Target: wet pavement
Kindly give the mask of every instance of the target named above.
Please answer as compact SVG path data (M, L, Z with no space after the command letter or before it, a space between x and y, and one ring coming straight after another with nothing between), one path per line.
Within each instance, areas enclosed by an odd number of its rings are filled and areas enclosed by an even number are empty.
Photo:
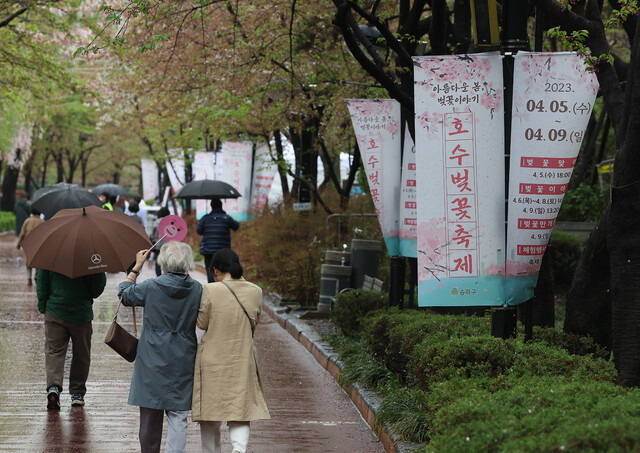
M71 407L67 387L69 360L66 364L65 389L61 397L61 411L46 411L43 316L38 312L35 286L28 287L25 266L18 267L15 234L0 235L0 452L129 452L138 450L138 408L127 404L129 384L133 366L120 357L103 343L116 303L117 286L125 274L109 274L105 293L95 301L92 346L92 362L84 408ZM259 367L272 420L253 422L248 452L383 452L384 448L362 417L348 396L311 354L264 311L255 335L259 358ZM187 443L187 452L199 452L201 447L198 424L190 422ZM131 311L127 309L118 317L123 325L130 327ZM145 266L139 279L155 277L153 268ZM227 432L223 428L223 451L230 451ZM193 277L206 284L206 275L195 271ZM136 318L143 318L141 310Z

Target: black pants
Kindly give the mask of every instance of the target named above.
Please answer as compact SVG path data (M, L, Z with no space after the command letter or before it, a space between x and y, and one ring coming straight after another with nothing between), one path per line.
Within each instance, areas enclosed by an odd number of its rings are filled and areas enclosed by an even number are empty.
M214 272L212 266L211 267L212 262L213 254L206 254L208 255L203 255L205 262L207 276L208 283L215 282Z

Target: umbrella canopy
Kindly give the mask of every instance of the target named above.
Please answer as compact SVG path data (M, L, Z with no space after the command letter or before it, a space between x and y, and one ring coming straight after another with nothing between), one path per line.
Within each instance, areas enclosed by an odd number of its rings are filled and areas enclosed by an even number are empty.
M83 208L63 210L37 227L23 240L22 244L29 267L51 270L73 278L103 272L112 272L125 271L135 260L137 252L152 245L143 227L131 217L119 212L107 210L94 206Z
M91 191L93 194L98 195L105 193L109 195L110 197L115 196L127 196L128 192L125 188L120 185L112 183L107 183L105 184L101 184L94 187Z
M205 180L192 181L185 184L174 196L174 198L193 199L234 198L242 197L241 195L234 187L227 183L222 181L205 179Z
M68 184L67 187L60 188L56 190L50 190L44 193L32 202L32 207L43 214L47 218L51 218L59 211L64 209L79 208L90 206L101 206L102 203L98 197L80 186Z
M76 184L68 183L64 182L60 182L49 186L43 187L34 192L32 199L32 203L36 201L44 195L50 192L65 189L79 189L84 190L80 185Z

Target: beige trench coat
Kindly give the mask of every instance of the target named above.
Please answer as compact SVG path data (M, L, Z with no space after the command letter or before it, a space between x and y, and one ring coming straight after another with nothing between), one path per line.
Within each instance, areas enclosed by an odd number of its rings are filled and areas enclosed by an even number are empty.
M198 327L207 331L198 347L195 365L192 405L192 421L247 421L270 418L256 364L256 352L251 333L250 321L229 289L222 283L216 282L204 285L197 323ZM240 279L226 278L225 282L233 289L249 315L258 323L262 304L262 289L241 277Z

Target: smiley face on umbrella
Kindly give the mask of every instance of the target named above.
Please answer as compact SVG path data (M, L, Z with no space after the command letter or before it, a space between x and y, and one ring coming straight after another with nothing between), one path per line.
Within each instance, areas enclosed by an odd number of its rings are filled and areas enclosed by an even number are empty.
M170 215L162 218L158 225L158 231L159 235L163 236L165 241L182 241L186 238L187 232L187 225L185 220L176 215Z

